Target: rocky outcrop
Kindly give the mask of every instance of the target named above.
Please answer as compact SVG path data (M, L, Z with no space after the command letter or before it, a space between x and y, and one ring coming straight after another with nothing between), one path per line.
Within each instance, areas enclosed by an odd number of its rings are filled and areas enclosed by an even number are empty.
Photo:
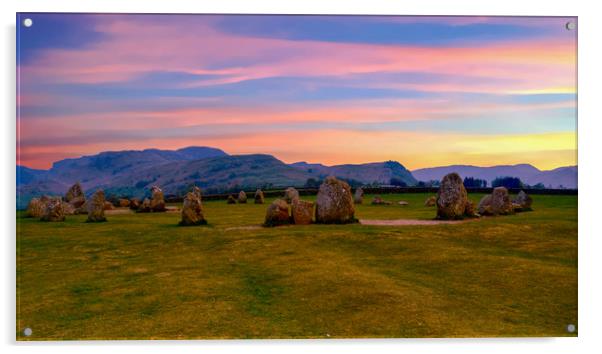
M199 194L194 192L188 192L183 201L183 206L181 212L181 220L179 225L186 226L203 225L207 223L204 217L202 205L201 200Z
M107 201L105 199L105 195L103 190L97 190L87 202L88 216L86 222L102 222L106 221L105 215L104 213Z
M357 204L362 204L363 202L364 190L360 187L356 189L354 196L354 203Z
M264 226L276 226L290 224L289 205L285 200L281 199L276 199L268 206L265 217Z
M287 203L291 204L293 200L299 198L299 193L296 189L292 187L288 187L285 191L285 193L284 198Z
M515 211L509 197L508 190L504 187L497 187L493 190L492 194L484 196L479 203L478 208L478 213L481 215L504 215L511 214Z
M262 190L261 189L257 189L254 196L254 203L257 204L264 204L264 194Z
M314 209L314 203L309 201L299 200L301 199L297 198L293 200L291 206L291 211L293 223L299 225L304 225L311 224L313 219Z
M437 209L437 218L440 219L450 220L459 219L466 217L474 216L474 212L471 211L471 203L469 199L461 177L456 173L451 173L443 177L441 182L436 201Z
M65 217L62 200L58 197L52 197L54 198L49 198L47 202L45 203L44 212L40 220L44 221L53 222L60 222L65 220Z
M245 192L241 190L238 195L237 202L240 204L246 204L247 202L247 196Z
M358 222L354 215L355 209L350 186L345 182L339 180L332 176L328 176L320 187L316 199L316 223L333 224L341 224Z

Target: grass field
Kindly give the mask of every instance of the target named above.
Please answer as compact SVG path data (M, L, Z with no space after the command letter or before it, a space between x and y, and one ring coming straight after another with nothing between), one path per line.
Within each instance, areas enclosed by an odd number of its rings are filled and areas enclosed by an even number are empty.
M561 336L576 336L565 329L568 324L577 324L577 196L534 196L534 211L511 216L486 218L454 225L412 226L320 225L260 228L267 205L227 205L225 201L204 202L208 226L178 227L179 213L111 215L106 223L85 224L86 215L70 216L65 223L44 223L17 215L17 334L18 340L71 339L311 338L382 337ZM384 195L385 200L410 202L410 206L357 206L356 216L361 219L433 219L436 209L422 206L427 194ZM34 331L29 338L20 333L28 326ZM477 202L482 195L470 195Z

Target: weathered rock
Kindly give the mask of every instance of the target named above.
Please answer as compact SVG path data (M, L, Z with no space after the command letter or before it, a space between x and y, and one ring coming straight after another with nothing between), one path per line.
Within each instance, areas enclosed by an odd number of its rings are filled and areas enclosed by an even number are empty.
M254 203L257 204L264 204L264 195L263 191L260 190L262 189L257 189L254 196Z
M481 200L478 207L478 211L480 215L503 215L512 214L514 210L508 194L508 190L504 187L495 187L491 195L484 196Z
M437 198L434 196L428 197L425 201L424 205L428 207L432 207L436 205Z
M88 202L86 199L86 202L79 207L74 210L74 214L86 214L88 213L87 208Z
M470 209L468 196L461 177L456 172L445 175L441 182L436 201L437 209L437 219L461 219L467 216L472 216L472 213L467 213L467 209Z
M247 202L247 196L245 192L241 190L238 195L238 200L237 198L238 203L242 204L246 204Z
M26 212L26 217L41 218L45 211L45 203L43 202L38 198L32 198L28 204Z
M88 216L86 222L103 222L107 220L104 213L107 201L105 199L105 195L103 190L97 190L87 202L88 212Z
M151 206L151 201L149 198L145 198L140 205L136 211L140 213L147 213L152 211Z
M71 204L65 201L62 201L63 207L63 211L65 215L74 215L76 211L76 208Z
M181 220L179 225L183 226L187 226L202 225L207 223L204 217L201 200L199 194L194 192L188 192L183 201L183 206L181 212Z
M200 187L196 186L193 186L191 190L191 192L198 196L199 199L202 203L202 193Z
M131 210L138 210L141 204L140 200L137 198L131 198L129 202L129 206Z
M527 195L523 190L521 190L516 197L512 202L514 211L520 212L521 211L531 211L532 209L532 200L531 196Z
M288 187L285 191L285 194L284 198L286 202L290 204L294 199L298 199L299 197L299 193L296 189L292 187Z
M312 222L314 211L314 203L312 202L301 200L298 198L293 199L291 207L293 223L300 225L304 225L311 224Z
M73 206L73 209L76 209L80 207L84 204L86 200L81 186L78 181L77 183L76 183L70 187L65 196L65 201Z
M360 187L356 189L354 196L354 203L357 204L362 204L363 202L363 198L364 192L362 188Z
M481 216L477 213L475 203L472 201L468 200L466 206L465 212L465 216L470 217L478 217Z
M63 208L63 203L61 198L56 197L52 198L49 198L47 202L45 203L44 212L40 220L44 221L55 222L60 222L65 220L65 216Z
M400 201L399 200L398 205L405 206L406 206L410 204L406 201Z
M152 196L150 202L150 207L153 212L162 212L166 211L164 197L164 195L161 189L157 186L153 186L151 189Z
M229 195L227 199L227 204L236 204L236 200L233 195Z
M105 199L104 206L104 210L114 210L115 208L113 204L109 201L106 201Z
M285 200L281 199L276 199L268 206L265 217L264 226L275 226L289 224L291 218L289 214L289 205Z
M340 224L358 222L354 215L355 210L350 186L345 182L339 180L332 176L328 176L319 189L316 199L316 222L328 224L336 223Z
M375 196L371 202L371 204L376 205L390 205L391 203L390 201L386 201L384 200L379 196Z
M122 198L118 199L119 207L125 208L130 206L130 200Z

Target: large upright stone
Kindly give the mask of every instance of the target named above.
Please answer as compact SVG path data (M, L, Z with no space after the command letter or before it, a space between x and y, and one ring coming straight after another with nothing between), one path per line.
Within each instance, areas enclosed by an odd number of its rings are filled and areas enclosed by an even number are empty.
M38 218L42 217L45 211L45 203L43 202L38 198L32 198L28 204L26 212L26 217Z
M357 204L362 204L363 202L363 198L364 192L362 188L360 187L356 189L354 196L354 203Z
M207 223L204 217L201 200L200 198L200 194L194 191L186 194L183 203L181 214L181 220L179 225L183 226L187 226L202 225Z
M495 187L491 195L487 195L483 197L479 203L478 208L479 214L484 215L504 215L511 214L515 211L509 197L508 190L504 187Z
M295 199L299 198L299 192L293 187L288 187L285 191L285 193L284 198L286 202L290 204Z
M327 224L340 224L358 222L354 215L355 210L350 186L345 182L339 180L332 176L328 176L319 189L316 199L316 222Z
M153 212L162 212L166 211L165 203L164 199L164 195L161 189L157 186L152 186L151 191L152 195L150 203L150 207Z
M275 226L289 224L290 222L289 205L285 200L281 199L276 199L268 206L265 217L264 226Z
M86 199L81 186L78 181L77 183L76 183L70 187L65 196L65 201L73 206L74 210L80 207L85 203Z
M264 204L264 194L262 190L261 189L257 189L254 196L254 203L257 204Z
M237 198L238 203L242 204L246 204L247 202L247 196L245 192L241 190L238 195L238 200Z
M436 201L437 209L437 219L461 219L466 216L472 216L471 208L469 199L461 177L456 172L445 175L441 182Z
M63 208L63 203L60 197L49 198L45 205L44 212L41 218L42 221L56 222L60 222L65 220L65 216Z
M297 198L292 200L291 209L292 219L295 224L300 225L304 225L311 224L312 222L314 212L314 203L309 201L299 200L301 199Z
M105 195L103 190L97 190L87 202L88 212L88 216L86 222L102 222L106 221L105 214L104 215L105 207Z
M202 193L200 187L196 186L193 186L191 190L191 192L195 194L199 199L202 203Z

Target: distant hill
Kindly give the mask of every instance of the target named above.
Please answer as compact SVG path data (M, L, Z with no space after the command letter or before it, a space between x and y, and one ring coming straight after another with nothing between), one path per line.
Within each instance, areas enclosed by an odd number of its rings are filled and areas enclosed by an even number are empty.
M24 166L16 165L16 180L17 186L24 184L28 184L33 182L41 178L45 177L48 172L47 170L32 169Z
M316 178L322 179L330 175L332 175L349 180L354 180L366 184L374 183L383 184L390 184L391 179L395 178L405 183L410 186L415 185L417 181L409 170L407 170L401 163L394 161L360 164L348 164L331 166L327 166L320 164L312 164L304 162L298 162L291 165L310 174Z
M419 169L412 171L413 176L420 181L441 180L447 173L456 172L462 177L472 177L487 180L489 185L497 177L507 176L520 178L525 183L532 185L539 183L543 183L546 187L559 188L577 188L577 166L563 167L548 171L542 171L529 164L520 164L516 165L503 165L488 167L482 167L467 165L456 165Z

